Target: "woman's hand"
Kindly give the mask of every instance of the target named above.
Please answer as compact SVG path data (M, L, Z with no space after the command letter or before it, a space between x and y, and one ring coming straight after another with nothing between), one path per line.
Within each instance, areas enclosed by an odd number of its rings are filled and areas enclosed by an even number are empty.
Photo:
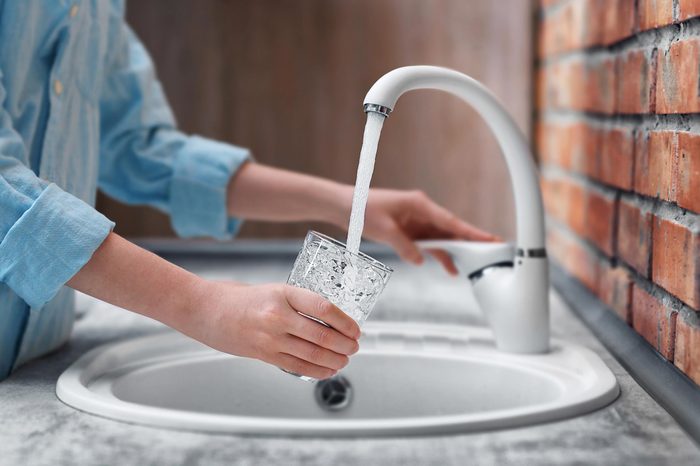
M309 220L327 222L347 229L350 212L354 186L341 184L320 178L273 168L250 162L243 166L229 184L228 195L228 214L249 219L281 221L292 221ZM363 236L392 246L404 260L418 264L424 260L414 241L421 239L462 239L480 241L493 241L497 238L464 222L419 191L410 192L384 189L371 189L366 212L365 230ZM443 265L449 273L456 274L457 270L448 255L443 251L430 251Z
M68 285L75 289L120 307L134 311L157 320L218 350L241 356L256 358L293 372L321 379L331 376L348 363L348 356L358 351L359 327L351 318L329 302L311 291L285 285L265 285L251 286L233 282L216 282L203 279L133 244L111 232L85 266L69 280ZM299 311L330 324L330 328L298 314Z
M392 246L403 260L420 265L424 258L414 241L425 239L460 239L478 241L497 241L497 237L481 230L463 221L451 212L437 204L421 191L403 191L383 189L372 189L369 194L363 235L370 239ZM448 255L444 251L435 250L430 252L444 267L450 274L457 275L457 269Z
M348 364L348 357L359 350L360 328L350 317L328 301L313 292L292 286L275 284L248 286L232 283L203 281L198 297L190 307L201 311L191 311L191 317L180 330L215 349L231 354L258 359L295 373L321 379L331 377L339 370ZM301 315L298 311L328 323L330 328Z

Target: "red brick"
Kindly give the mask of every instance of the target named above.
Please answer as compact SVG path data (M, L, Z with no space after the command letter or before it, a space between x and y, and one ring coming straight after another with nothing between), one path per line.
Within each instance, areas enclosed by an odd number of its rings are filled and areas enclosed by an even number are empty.
M553 88L553 85L549 85L548 78L550 74L550 66L543 66L536 70L535 94L534 101L535 110L541 111L549 107L553 107L552 98L549 91L549 87Z
M556 126L545 123L541 121L537 121L535 124L535 145L538 159L541 164L544 165L552 164L559 165L556 161L558 157L555 149L556 145Z
M602 44L605 40L606 28L606 22L600 19L605 17L605 11L606 5L605 0L585 0L577 2L582 10L583 21L585 22L582 29L583 30L584 42L586 46L593 46Z
M667 51L658 50L657 65L656 112L664 114L683 113L695 113L700 111L700 96L698 92L700 57L700 40L696 38L673 43Z
M674 356L675 326L677 312L671 309L667 309L660 300L645 291L637 285L634 284L632 298L632 319L634 329L642 336L663 356L669 360L673 360Z
M536 127L537 149L541 162L546 165L553 165L568 169L571 167L571 150L570 139L571 125L563 125L552 123L547 123L539 122Z
M619 317L626 322L630 323L631 319L630 315L632 294L632 281L629 272L625 269L621 267L612 267L608 264L600 266L601 278L600 276L598 295L603 302L616 312Z
M538 52L540 57L546 57L555 55L559 53L575 49L580 48L584 45L582 28L584 24L579 0L574 2L568 2L561 7L544 16L539 25Z
M638 12L639 18L639 26L640 30L655 28L673 23L673 0L639 0Z
M607 58L594 63L588 64L585 69L585 94L577 96L583 100L582 104L577 106L576 109L605 114L611 114L615 112L616 97L615 62L614 58Z
M652 280L657 284L665 289L696 310L700 308L700 228L691 229L678 223L655 216L654 220L652 238Z
M636 160L634 189L639 193L677 203L682 207L695 212L700 212L700 158L700 135L683 132L660 131L649 133L647 140L642 133L637 137L636 148Z
M632 50L618 57L617 68L618 77L617 104L617 112L625 114L653 113L655 105L654 98L656 66L655 62L656 56L655 52L644 50Z
M676 200L679 205L695 212L700 213L700 135L682 132L678 134L678 153L677 157L678 167L676 171Z
M616 200L612 196L597 192L589 189L585 210L584 236L609 256L613 256L614 223L615 209Z
M650 212L641 210L638 206L622 198L619 203L617 244L617 255L641 274L647 278L650 274L652 229L652 216Z
M559 47L557 40L556 35L560 33L559 24L550 17L545 17L538 23L537 48L537 55L540 57L545 57L557 53Z
M560 221L565 221L566 216L564 212L567 204L564 192L565 186L560 180L543 177L541 180L541 186L544 204L547 214Z
M585 238L609 256L613 255L615 200L612 196L593 190L588 190L574 180L563 178L548 179L546 178L541 181L545 205L548 214L562 223L572 232L581 237Z
M678 154L677 145L678 138L677 133L670 131L653 131L647 134L643 132L638 133L635 149L635 159L634 190L638 193L674 202L676 197L675 180L678 167L677 158Z
M569 253L565 263L567 270L592 292L597 294L599 285L599 261L588 251L579 244L575 244L569 249Z
M539 71L539 81L537 89L538 108L570 109L583 110L587 102L586 89L586 71L580 59L573 59L563 62L548 64Z
M548 256L553 259L561 265L564 263L567 256L567 248L569 242L565 236L555 228L550 226L547 230L546 244Z
M556 108L563 108L579 110L584 110L587 104L587 75L583 63L579 60L571 60L564 63L560 63L550 67L550 71L547 77L547 90L546 88L548 106Z
M596 21L604 21L603 43L607 45L629 37L634 34L635 26L635 0L610 0L602 3L605 7L604 14Z
M674 360L674 364L689 377L700 385L700 319L697 313L690 313L677 318Z
M546 208L548 214L564 224L574 232L580 235L584 234L587 228L585 220L586 206L586 194L583 188L577 183L565 178L557 178L553 179L545 178L542 181L543 195Z
M547 64L542 66L537 70L536 97L535 105L537 110L541 111L550 108L557 108L557 104L558 90L556 86L558 66L557 64Z
M586 192L579 183L566 182L567 188L567 199L566 222L571 230L580 235L584 235L587 228L586 220L587 204L587 199Z
M581 242L552 228L548 232L547 239L548 249L552 255L553 259L591 291L597 295L600 273L600 265L599 261L592 252L587 249Z
M678 0L679 8L679 15L678 20L682 21L693 17L700 16L700 0Z
M626 190L632 190L632 185L634 150L634 142L633 131L628 128L623 128L619 129L607 130L601 134L601 149L598 167L599 169L597 178L604 183Z
M579 123L570 126L568 142L570 159L570 166L572 170L586 175L592 177L597 177L599 172L598 163L598 154L600 143L600 131L596 128L583 123Z
M582 48L586 46L586 10L586 1L577 0L568 3L565 9L566 21L562 23L562 27L568 28L566 32L566 50L573 50Z

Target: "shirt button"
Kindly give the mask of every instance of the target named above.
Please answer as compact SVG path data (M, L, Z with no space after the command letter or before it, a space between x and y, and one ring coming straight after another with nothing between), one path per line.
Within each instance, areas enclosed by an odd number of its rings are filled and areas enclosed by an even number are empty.
M60 96L63 92L64 88L62 82L59 80L55 80L54 83L54 90L56 94Z
M73 18L77 15L79 8L80 7L76 4L75 4L71 6L70 13L69 13L71 18Z

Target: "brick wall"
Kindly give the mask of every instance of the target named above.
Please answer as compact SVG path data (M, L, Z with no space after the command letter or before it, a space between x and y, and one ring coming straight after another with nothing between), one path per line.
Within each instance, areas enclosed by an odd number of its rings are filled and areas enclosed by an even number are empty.
M700 384L700 111L700 0L540 0L538 15L536 141L543 176L542 183L548 215L548 244L551 257L591 290L663 356Z

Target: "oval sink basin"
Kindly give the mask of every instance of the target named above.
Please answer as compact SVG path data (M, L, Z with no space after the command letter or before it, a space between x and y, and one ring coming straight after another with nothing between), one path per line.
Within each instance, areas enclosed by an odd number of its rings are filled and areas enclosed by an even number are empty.
M178 333L170 332L102 346L86 354L64 372L58 380L57 395L63 402L80 410L118 420L170 428L233 433L323 436L421 434L445 432L462 432L518 426L576 416L599 408L613 401L619 392L615 377L599 357L584 347L553 340L551 353L539 355L518 355L502 353L496 350L489 330L483 328L415 323L371 322L364 327L360 350L341 374L350 383L350 390L336 384L306 382L259 361L222 354ZM330 401L336 411L318 399Z

